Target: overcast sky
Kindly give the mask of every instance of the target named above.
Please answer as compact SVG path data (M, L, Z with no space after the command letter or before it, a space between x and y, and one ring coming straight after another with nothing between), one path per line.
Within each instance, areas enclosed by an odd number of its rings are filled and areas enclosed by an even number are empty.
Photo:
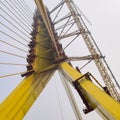
M104 55L106 56L106 60L107 60L109 64L119 83L120 83L120 79L119 81L120 75L119 71L120 63L120 53L119 55L120 47L120 30L119 32L120 26L120 1L118 0L74 0L82 11L87 17L92 24L92 25L93 26L89 25L89 29L92 33L95 39L103 54ZM64 91L60 80L58 74L56 74L49 83L45 89L32 107L31 109L25 117L24 120L34 120L32 119L38 120L42 119L43 120L75 120L75 117L72 110L68 100ZM14 77L14 85L12 84L11 86L11 80L7 79L5 80L7 81L1 82L6 79L0 79L0 101L2 101L5 96L12 90L15 85L19 83L21 78ZM84 120L101 120L101 118L94 112L87 115L83 115L83 113L82 113ZM47 7L51 10L55 4L59 1L55 0L44 0L45 3ZM34 0L25 0L25 1L34 12L35 5ZM77 96L76 98L80 107L81 110L83 106L82 104L81 106L81 101L76 94L77 93L73 93ZM93 72L94 75L97 72L94 70L90 70ZM60 102L61 107L60 109L59 103ZM60 101L57 99L60 98ZM61 110L62 108L62 112L61 114Z
M120 31L119 32L120 22L120 1L118 0L99 0L101 1L95 0L74 0L82 11L86 16L92 24L92 26L89 26L89 28L93 35L95 39L103 54L104 55L105 55L107 60L116 76L118 79L120 76L119 70L120 62L119 64L120 59L120 55L119 53L120 49L119 45L120 35L119 37ZM34 118L38 119L38 114L39 114L40 118L39 116L40 120L41 118L45 120L50 119L58 120L62 120L62 117L58 116L60 115L60 111L58 107L58 110L55 105L55 101L46 97L53 95L53 96L56 94L54 90L55 89L54 87L56 76L50 83L47 88L42 95L44 97L39 97L38 104L36 102L35 107L36 105L38 109L34 110L25 118ZM72 112L72 111L68 105L65 107L64 107L67 102L65 104L64 101L65 100L61 101L64 119L74 120L75 118ZM54 5L58 2L57 0L53 0L47 1L49 0L44 0L45 3L50 10L51 10ZM94 113L89 114L91 115L84 116L84 119L89 119L87 120L93 119L102 120ZM30 116L35 110L36 114ZM61 86L59 89L59 91L61 96L62 96L60 90ZM46 102L40 103L39 100L41 101L45 101ZM51 93L50 93L49 89L52 89ZM41 112L42 111L41 116L39 110L39 108ZM46 99L48 100L49 99L49 102L47 102ZM41 110L41 108L45 108L43 109ZM48 90L48 94L47 92ZM52 107L51 105L52 103ZM46 110L47 108L47 112Z

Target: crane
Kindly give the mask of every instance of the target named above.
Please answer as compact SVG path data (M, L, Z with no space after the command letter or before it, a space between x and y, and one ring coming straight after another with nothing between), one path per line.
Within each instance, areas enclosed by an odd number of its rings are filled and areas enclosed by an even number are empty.
M96 109L99 113L104 119L116 120L120 120L120 96L113 82L114 76L111 71L105 59L94 40L90 32L86 26L81 16L76 8L76 6L72 0L63 0L50 12L44 4L42 0L35 0L38 9L36 11L33 17L34 21L33 25L32 23L33 29L31 33L32 37L28 45L30 49L26 59L28 64L26 67L27 71L20 75L25 78L23 80L15 89L0 105L0 118L3 120L9 119L8 120L14 119L21 120L25 115L28 111L39 95L45 87L52 76L57 69L60 73L60 75L64 78L63 83L75 114L77 120L81 120L82 118L79 111L69 87L67 81L76 89L86 107L87 108L82 111L86 114ZM82 37L89 51L90 55L79 57L70 57L66 55L61 43L60 42L61 40L75 36L74 41L79 35ZM102 86L98 80L89 72L83 74L78 67L74 68L71 63L72 60L93 60L95 63L106 86ZM56 17L57 18L61 10L65 4L69 12L64 15L63 17L56 21ZM58 11L54 19L52 19L50 15L54 13L57 9ZM71 31L72 25L76 25L75 30ZM61 21L65 21L66 22L61 25ZM94 80L98 85L94 84ZM60 31L58 30L63 29ZM63 30L68 29L65 31ZM55 27L58 26L58 28Z

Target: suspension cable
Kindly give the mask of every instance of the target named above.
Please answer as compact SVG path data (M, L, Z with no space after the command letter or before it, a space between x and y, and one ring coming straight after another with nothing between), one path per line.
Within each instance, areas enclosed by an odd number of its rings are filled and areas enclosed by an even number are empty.
M19 72L17 73L9 74L1 76L0 77L1 78L3 78L13 76L19 75L24 73L26 72Z
M1 17L3 18L9 23L13 26L24 35L28 38L30 37L26 34L15 25L10 21L2 15L0 14Z
M19 12L7 1L5 0L8 5L14 10L12 11L15 11L20 18L25 21L26 24L30 27L31 22L30 24L25 18L23 18Z
M17 57L23 58L26 59L26 57L16 54L12 53L6 51L0 50L1 53L3 53Z
M22 0L17 0L17 1L23 9L26 14L31 18L33 17L33 11L31 15L31 11L27 11L25 6L20 2Z
M16 1L15 2L23 12L30 20L31 18L31 22L33 21L32 17L33 19L33 15L31 16L29 16L28 11L27 13L23 7L22 7L20 2L18 1L20 0Z
M0 21L2 28L0 31L1 34L4 39L5 36L5 39L12 38L9 40L14 40L13 43L6 40L6 41L2 39L2 41L0 38L0 43L1 41L2 45L7 45L4 47L9 47L9 46L19 50L23 52L28 53L28 51L27 51L21 47L17 46L16 44L18 43L26 47L26 48L30 48L24 43L29 43L30 37L29 32L31 32L32 28L31 23L32 25L32 16L34 15L31 15L31 17L25 12L23 10L19 3L16 2L18 1L14 1L10 0L11 1L4 0L0 0L0 9L2 13L0 13L0 18L4 21ZM26 57L22 54L16 53L13 51L9 52L9 51L7 48L4 52L4 50L0 50L0 52L2 55L4 54L8 56L9 55L25 59L28 57ZM0 64L1 65L5 65L10 66L8 65L15 66L27 66L27 64L14 63L5 61L1 61ZM3 73L0 77L1 78L13 76L21 74L24 74L26 71L25 72L21 72L9 74L3 75ZM16 41L15 44L14 46L14 41ZM14 59L14 57L12 57L10 58ZM24 40L25 42L21 42ZM20 39L17 38L20 37ZM6 31L7 29L7 33ZM19 37L16 37L17 36Z
M27 11L27 12L30 11L29 13L33 13L33 12L30 8L26 3L24 0L23 1L19 0L17 1L21 1L21 2ZM32 14L31 15L32 17Z
M7 36L13 40L26 47L27 49L28 47L28 46L24 44L15 38L4 32L0 30L0 34L1 33Z
M12 63L0 62L1 65L9 65L22 66L27 66L27 64L18 64Z
M31 30L20 18L16 15L15 15L13 11L10 10L12 9L10 9L1 1L0 1L5 8L9 11L10 11L11 14L12 12L13 16L15 16L18 20L19 21L20 21L25 27L31 31Z
M25 29L26 27L21 25L21 23L20 23L16 20L10 15L2 8L0 7L1 10L7 15L16 23L23 29L27 32L26 33L30 34L28 33L30 32Z
M26 6L27 9L28 7L28 10L32 12L33 14L33 12L29 6L28 6L24 0L23 1Z
M10 1L13 4L13 6L15 6L16 8L19 11L19 13L21 13L22 16L30 23L32 22L32 18L29 18L23 11L19 5L18 2L16 2L16 0L14 0L14 2L11 0ZM15 3L14 3L15 2Z
M29 41L24 38L16 32L6 25L4 23L0 22L1 26L2 25L6 28L11 31L18 36L24 40L24 41L29 42Z
M16 47L16 46L9 43L2 40L0 40L0 42L1 42L10 46L19 50L24 51L22 52L28 53L28 51L26 51L18 47Z

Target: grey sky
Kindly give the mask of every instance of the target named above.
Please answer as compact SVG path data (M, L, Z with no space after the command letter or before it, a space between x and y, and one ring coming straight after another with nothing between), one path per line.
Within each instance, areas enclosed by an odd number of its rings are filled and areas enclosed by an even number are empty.
M119 32L120 26L120 1L118 0L89 0L74 0L82 11L85 14L92 24L92 26L88 25L90 30L102 52L106 57L106 59L108 62L119 83L120 83L120 79L119 81L120 75L119 71L120 63L120 53L119 55L120 47L120 30ZM75 117L73 113L68 100L64 91L60 80L57 74L56 74L49 83L36 102L32 107L31 109L25 117L24 120L34 120L32 119L39 120L39 119L46 120L62 120L59 103L58 98L59 96L60 100L61 108L62 110L63 120L75 120ZM19 77L19 79L16 75L15 77L11 77L6 79L0 79L0 103L5 97L20 81L21 77ZM84 120L101 120L98 115L94 112L87 115L86 116L82 113ZM44 0L44 1L48 8L52 9L52 7L59 1L55 0ZM34 0L25 0L25 1L29 6L32 10L34 10L35 4L34 5ZM83 106L81 103L81 101L74 90L73 90L81 110ZM93 73L96 77L97 75L96 70L92 69L92 71L89 67L89 72ZM5 71L1 71L2 74ZM11 83L12 80L12 85Z

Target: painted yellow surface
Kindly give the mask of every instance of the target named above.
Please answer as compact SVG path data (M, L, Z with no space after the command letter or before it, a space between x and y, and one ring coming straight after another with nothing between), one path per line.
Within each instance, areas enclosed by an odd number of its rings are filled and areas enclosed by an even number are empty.
M81 77L83 75L78 72L65 62L64 61L61 65L61 67L66 73L67 71L68 76L69 74L70 76L73 80L75 80ZM72 69L71 70L71 68L72 68ZM70 69L70 70L69 71L69 69ZM76 71L76 72L75 73L75 71Z
M44 70L42 69L48 69L46 68L51 66L51 65L55 67L55 64L53 64L54 58L53 52L52 51L51 40L49 36L49 33L48 33L46 28L43 22L37 27L37 32L38 32L36 36L36 40L35 55L36 55L35 62L33 64L34 70L39 73L40 72ZM38 24L39 23L42 21L38 20Z
M54 39L53 32L51 29L50 24L48 17L46 14L47 12L43 4L42 0L35 0L39 7L38 7L43 17L43 21L39 20L38 19L38 24L36 37L35 56L36 54L35 60L32 64L35 72L28 77L24 78L23 80L14 90L0 105L0 120L22 120L25 115L28 111L37 98L44 88L52 76L54 72L58 66L57 64L54 64L54 54L52 50L51 41L52 38L54 43ZM89 80L85 78L80 79L82 80L78 80L80 87L84 93L88 101L88 103L90 103L99 110L99 112L107 118L111 120L120 120L120 103L117 102L95 85ZM71 77L73 81L74 81L82 76L83 75L78 72L66 62L64 62L60 64L60 66L66 74L67 76Z
M28 111L37 98L44 88L52 76L57 66L57 64L54 64L54 55L52 50L51 41L49 34L44 23L45 22L40 19L38 15L38 19L37 33L35 37L36 44L34 50L35 48L34 55L36 55L36 56L33 63L32 62L33 69L35 72L29 76L28 76L25 78L23 80L14 90L0 105L0 120L22 120L25 115Z
M3 102L4 103L0 104L0 120L22 120L25 115L28 111L29 109L35 101L46 85L49 80L52 76L54 72L54 70L48 70L50 71L43 72L37 75L36 74L32 74L32 75L24 79L23 80L15 89Z
M44 5L43 0L34 0L36 4L38 9L39 9L39 13L40 11L42 18L43 16L43 20L47 29L51 39L52 39L52 41L54 45L54 47L58 56L59 56L59 51L57 45L55 41L56 41L55 38L54 33L52 28L51 23L49 19L49 18L46 7Z
M91 103L103 116L109 120L120 120L120 103L119 103L116 101L102 90L89 80L84 77L82 79L78 80L78 82L82 91L84 92L85 97L87 97L88 101L88 103ZM73 81L74 81L82 76L82 74L77 71L71 66L67 63L63 62L60 66L64 71L67 75L71 77Z

